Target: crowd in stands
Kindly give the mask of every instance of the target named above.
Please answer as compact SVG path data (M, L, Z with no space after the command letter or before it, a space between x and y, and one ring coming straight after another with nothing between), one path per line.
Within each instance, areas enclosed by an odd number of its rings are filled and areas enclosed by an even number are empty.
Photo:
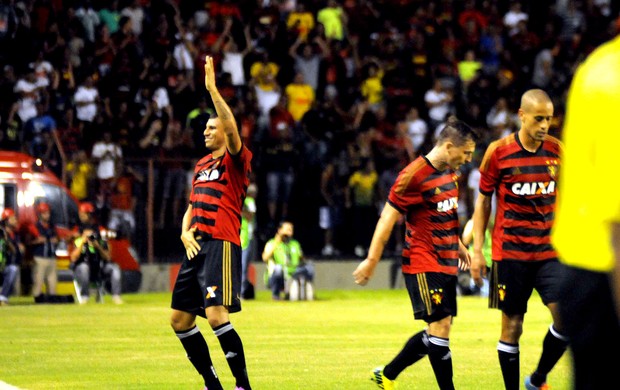
M144 215L147 186L151 174L155 191L155 228L180 225L194 161L206 154L202 132L213 108L204 87L203 65L206 54L215 57L219 89L237 117L242 138L253 153L254 182L257 187L257 235L263 243L273 235L280 220L292 220L307 254L328 256L352 254L363 257L381 206L398 171L419 154L429 151L445 120L452 114L485 134L476 161L461 171L462 193L459 210L464 222L470 217L476 185L476 165L489 142L518 129L518 99L527 88L542 88L553 98L556 109L554 131L560 136L568 86L577 65L597 46L615 35L620 28L619 3L611 0L542 0L538 1L462 0L218 0L0 0L0 149L21 150L40 158L67 182L75 197L95 203L103 224L125 222L139 239L144 236Z

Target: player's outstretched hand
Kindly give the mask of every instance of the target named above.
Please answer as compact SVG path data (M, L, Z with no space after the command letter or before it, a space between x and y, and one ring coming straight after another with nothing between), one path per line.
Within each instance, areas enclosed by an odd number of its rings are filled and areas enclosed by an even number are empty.
M182 242L185 248L187 256L189 260L193 259L198 253L200 250L200 245L196 240L194 234L196 230L196 227L193 227L188 230L184 232L182 232L181 237Z
M212 91L216 88L215 77L215 70L213 62L213 58L211 56L207 56L206 55L204 68L205 72L205 86L208 91Z
M367 258L361 262L353 273L355 283L362 286L366 285L371 277L374 271L374 263L371 263Z

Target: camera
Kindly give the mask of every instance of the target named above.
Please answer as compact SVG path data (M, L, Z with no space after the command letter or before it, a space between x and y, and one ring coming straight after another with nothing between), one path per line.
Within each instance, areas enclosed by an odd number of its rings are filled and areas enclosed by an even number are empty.
M91 241L95 241L96 239L96 238L95 234L91 234L88 236L88 240Z

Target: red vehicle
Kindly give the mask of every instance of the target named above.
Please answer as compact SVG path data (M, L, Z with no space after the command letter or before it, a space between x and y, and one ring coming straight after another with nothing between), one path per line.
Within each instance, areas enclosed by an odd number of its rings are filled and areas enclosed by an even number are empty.
M61 181L47 168L42 164L41 160L20 152L0 151L0 212L6 208L14 209L20 223L20 228L37 221L34 205L42 201L50 205L51 211L51 218L58 228L60 238L65 240L71 246L71 229L78 222L78 201ZM127 238L116 238L114 232L105 232L111 252L112 260L119 264L123 272L123 292L134 292L139 289L141 278L140 267ZM57 250L58 264L59 269L68 268L68 250Z

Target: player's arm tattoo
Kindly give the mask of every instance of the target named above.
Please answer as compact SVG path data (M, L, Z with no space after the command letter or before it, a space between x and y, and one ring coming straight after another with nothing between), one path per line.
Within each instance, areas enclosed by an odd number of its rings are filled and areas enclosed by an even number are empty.
M226 103L223 100L219 99L213 102L216 107L216 110L218 114L223 121L231 120L231 116L229 110L230 110Z

